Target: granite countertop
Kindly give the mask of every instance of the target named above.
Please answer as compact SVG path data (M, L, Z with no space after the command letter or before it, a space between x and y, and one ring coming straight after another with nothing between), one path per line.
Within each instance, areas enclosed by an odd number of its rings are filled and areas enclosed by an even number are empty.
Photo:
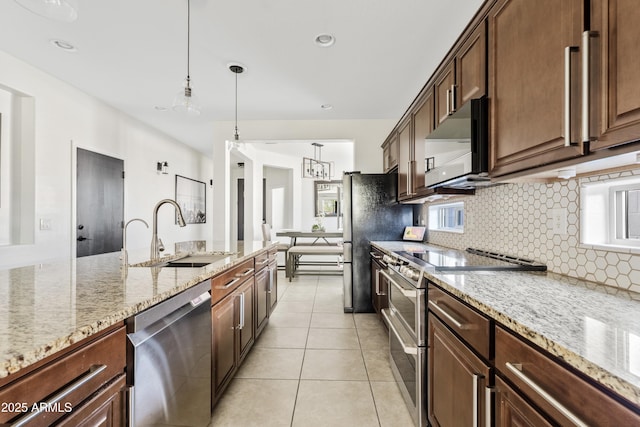
M640 294L551 273L505 272L468 272L452 273L424 272L427 278L514 332L531 341L599 383L640 406ZM420 244L400 242L371 242L385 252L406 251L408 247L420 248Z
M227 254L228 256L203 268L147 267L121 267L120 252L4 270L0 270L0 378L4 378L73 344L207 279L273 246L267 242L241 242L237 244L225 245L219 242L208 242L203 246L202 242L195 246L185 245L186 253L193 253L195 247L198 254ZM129 265L139 263L149 258L149 250L129 252Z

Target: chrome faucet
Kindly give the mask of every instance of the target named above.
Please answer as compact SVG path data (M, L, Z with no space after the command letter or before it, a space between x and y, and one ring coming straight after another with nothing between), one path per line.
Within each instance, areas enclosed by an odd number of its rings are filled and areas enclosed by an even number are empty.
M123 265L125 266L129 265L128 264L127 243L126 234L127 236L127 228L129 224L135 221L139 221L143 223L148 228L149 228L148 224L145 220L138 218L133 218L126 223L124 227L123 236L123 245L121 257Z
M157 261L159 258L159 241L157 233L157 221L158 211L160 207L164 204L168 203L173 205L176 211L179 226L182 227L187 226L185 221L180 207L174 200L168 199L163 199L157 203L154 209L153 214L153 232L151 244L151 261Z

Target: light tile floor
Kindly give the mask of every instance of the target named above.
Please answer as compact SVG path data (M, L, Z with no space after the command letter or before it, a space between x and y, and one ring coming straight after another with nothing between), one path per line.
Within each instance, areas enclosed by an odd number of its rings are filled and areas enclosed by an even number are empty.
M223 396L214 409L211 426L292 426L296 427L329 426L387 426L412 427L413 422L393 378L388 358L388 338L386 330L375 314L347 314L343 313L342 278L335 276L298 276L290 283L279 271L278 284L279 302L268 324Z

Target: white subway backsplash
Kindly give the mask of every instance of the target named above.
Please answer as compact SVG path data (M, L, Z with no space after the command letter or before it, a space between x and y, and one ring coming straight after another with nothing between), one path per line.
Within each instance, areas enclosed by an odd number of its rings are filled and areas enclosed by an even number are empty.
M476 195L463 198L465 205L465 217L464 234L430 231L427 240L431 243L463 250L469 247L485 249L536 260L547 264L549 271L633 291L640 292L640 254L636 251L611 251L580 244L580 200L579 187L582 182L601 181L640 174L639 169L551 183L527 183L507 184L476 190ZM423 218L427 217L428 203L423 206ZM566 222L562 221L566 211ZM557 234L566 230L566 234ZM556 222L554 231L554 218Z

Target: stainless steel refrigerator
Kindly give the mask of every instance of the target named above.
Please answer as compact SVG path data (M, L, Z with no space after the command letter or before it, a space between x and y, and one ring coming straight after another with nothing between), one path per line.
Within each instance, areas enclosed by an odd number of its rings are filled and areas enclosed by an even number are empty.
M343 202L344 278L344 312L373 312L371 291L370 241L380 241L401 240L405 226L413 224L413 206L397 204L397 174L361 174L357 172L345 172L343 179Z

